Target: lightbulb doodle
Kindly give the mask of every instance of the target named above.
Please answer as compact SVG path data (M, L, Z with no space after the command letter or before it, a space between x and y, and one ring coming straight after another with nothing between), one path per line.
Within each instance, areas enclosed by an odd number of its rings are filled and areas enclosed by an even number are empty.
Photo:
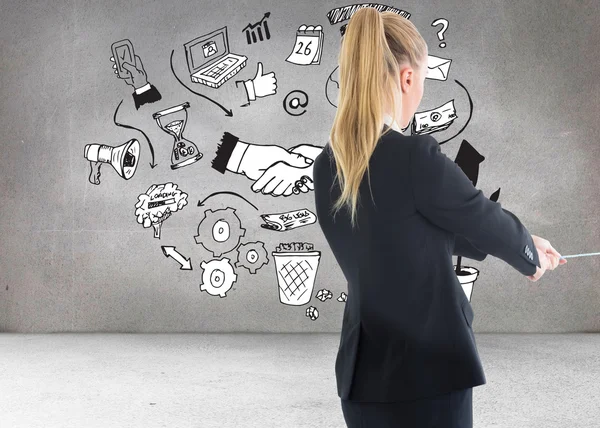
M187 204L187 194L178 189L178 185L171 182L161 184L154 184L150 186L146 192L138 196L137 202L135 205L135 214L138 223L143 225L144 228L154 227L154 238L160 239L163 222L172 216L176 212L182 210Z
M260 145L243 141L229 132L225 132L217 148L216 155L212 162L212 168L223 174L228 171L244 176L254 182L251 186L251 190L256 193L275 196L288 196L307 192L314 189L312 174L312 165L317 156L322 152L323 147L307 144L303 144L287 149L274 145Z
M291 52L285 61L295 64L304 66L309 65L319 65L322 55L324 35L322 25L317 25L315 26L302 24L298 29L296 33L296 39Z
M299 90L293 90L287 94L283 101L283 107L285 112L292 116L300 116L307 112L306 108L309 102L308 94L306 92ZM298 110L302 107L302 111ZM299 113L296 111L300 111Z
M153 103L162 99L161 95L157 88L148 81L148 76L140 57L135 54L133 46L130 40L126 39L112 43L111 47L112 55L109 60L113 63L112 67L117 77L134 88L133 98L136 109L145 104L149 103Z

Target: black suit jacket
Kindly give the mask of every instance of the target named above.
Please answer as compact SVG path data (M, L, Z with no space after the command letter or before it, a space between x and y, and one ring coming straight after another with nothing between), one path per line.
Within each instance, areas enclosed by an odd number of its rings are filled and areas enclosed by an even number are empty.
M389 402L429 397L455 390L486 384L486 380L472 329L473 311L454 271L452 254L482 260L489 254L502 259L524 275L533 275L539 263L537 251L528 231L514 214L489 199L475 187L458 165L441 152L439 144L430 135L406 136L391 129L381 137L370 160L370 187L366 174L361 184L357 229L351 229L349 213L344 209L333 216L330 209L341 192L335 177L335 162L329 143L315 161L313 170L315 203L319 224L347 281L348 291L344 312L340 343L335 365L338 394L341 398L359 401Z

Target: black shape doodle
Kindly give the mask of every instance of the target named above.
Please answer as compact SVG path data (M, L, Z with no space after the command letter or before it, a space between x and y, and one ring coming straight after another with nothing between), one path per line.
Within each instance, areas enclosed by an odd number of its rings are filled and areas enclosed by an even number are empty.
M144 229L153 226L154 230L154 237L160 239L162 226L163 222L167 219L174 213L182 209L187 203L188 194L178 189L178 185L171 182L161 184L154 184L150 186L146 192L138 196L138 200L135 206L135 214L138 223L143 225Z
M194 91L184 84L182 80L176 74L173 66L173 62L174 48L171 53L170 60L170 64L171 70L174 76L179 83L185 88L192 93L201 97L202 97L216 105L224 111L226 116L233 116L233 112L231 109L227 109L222 105L216 101L207 96Z
M266 12L259 22L253 23L255 24L250 23L241 30L246 36L247 44L249 45L258 41L270 40L270 31L266 19L270 17L270 12ZM264 37L263 34L263 29L264 31Z
M257 100L256 99L276 94L277 86L277 81L274 72L263 73L263 66L261 62L258 62L257 67L257 71L254 77L248 80L238 80L235 82L237 88L239 83L243 83L245 90L247 99L247 103L242 105L242 107L249 105L251 101Z
M278 283L280 303L288 305L299 306L309 303L311 298L321 255L321 251L314 251L314 245L306 242L291 242L289 243L281 243L272 254L274 260Z
M227 30L226 26L196 38L184 44L187 63L191 81L195 83L199 83L212 88L218 88L235 75L246 65L247 57L243 55L235 54L230 52Z
M177 251L175 246L161 246L162 251L164 255L168 258L170 257L180 264L180 270L193 270L191 259L187 258Z
M295 116L300 116L307 112L305 108L301 113L297 114L291 112L301 107L304 108L308 105L309 100L308 96L304 91L298 90L293 90L287 94L283 101L283 107L286 112L290 115ZM300 97L295 94L301 94L306 101L300 101Z
M235 213L235 209L229 207L225 209L219 209L214 211L209 209L205 210L204 215L199 224L197 230L197 234L194 238L196 243L202 245L204 248L212 253L214 257L218 257L237 248L242 237L245 236L246 229L242 228L241 222L239 218Z
M245 142L229 132L224 132L211 167L223 174L227 171L242 175L251 180L255 180L251 187L252 191L275 196L288 196L307 192L314 189L312 176L314 159L322 152L323 147L301 144L288 150L276 145L261 145Z
M339 66L336 66L329 76L326 82L325 89L325 96L328 101L332 106L337 108L337 102L339 94Z
M202 281L200 285L200 290L205 291L209 294L215 296L226 297L226 293L230 290L237 278L229 258L223 258L216 260L204 261L199 265L203 269L202 274Z
M210 198L216 195L223 194L228 194L236 196L247 202L250 205L256 210L258 211L258 208L250 202L245 198L237 193L229 191L222 191L218 192L215 192L211 194L201 201L198 201L197 206L203 206L206 201Z
M111 50L113 55L110 59L113 63L114 73L121 79L134 88L133 96L136 109L145 104L155 102L163 98L157 88L152 85L148 82L147 74L140 57L135 55L132 43L127 39L125 39L111 44Z
M150 166L152 169L158 165L155 162L154 154L154 150L149 138L144 131L141 130L132 126L119 123L116 119L118 110L123 102L123 99L118 105L114 113L113 117L113 121L116 126L125 128L135 130L139 132L143 135L146 140L150 150L152 158L152 161L150 162Z
M444 33L447 29L449 24L447 19L443 18L441 18L434 20L431 24L431 26L436 26L441 24L442 25L442 29L437 33L438 38L441 42L439 45L440 48L445 48L447 44L443 41L444 39Z
M478 152L467 140L463 139L463 140L455 158L455 162L476 187L477 184L480 164L485 160L485 157Z
M189 101L184 103L162 110L153 114L153 117L160 128L174 138L173 148L171 152L171 169L176 169L193 164L202 158L203 154L199 152L198 148L195 143L183 137L183 133L187 124L188 116L187 110L190 106ZM167 124L163 124L161 120L164 117L169 117Z
M333 25L350 19L354 13L360 9L367 7L374 8L380 12L392 12L400 15L408 19L410 18L411 14L406 11L387 5L376 3L364 3L360 4L354 4L331 9L326 15L331 25Z
M237 249L238 256L236 262L236 266L240 266L248 269L251 274L255 274L258 270L269 262L268 255L263 242L257 241L253 242L241 243Z
M91 170L89 180L92 184L99 185L101 173L100 170L102 164L107 163L111 165L119 175L126 180L130 179L134 174L139 163L140 146L138 140L132 139L118 147L114 147L102 144L87 144L84 149L84 156L90 163Z
M296 228L308 225L313 224L317 221L316 215L306 208L287 212L260 215L265 224L261 224L261 227L267 229L280 232L285 231L292 230Z
M306 66L307 65L319 65L322 55L324 35L323 30L321 25L313 26L307 26L303 24L297 29L295 43L291 53L286 59L286 61L294 64Z
M439 142L439 145L441 145L449 141L450 141L462 133L469 123L472 117L473 109L473 102L471 97L468 91L464 85L457 80L455 80L456 83L465 90L466 93L469 101L469 115L467 120L463 126L456 134L449 138L445 140Z

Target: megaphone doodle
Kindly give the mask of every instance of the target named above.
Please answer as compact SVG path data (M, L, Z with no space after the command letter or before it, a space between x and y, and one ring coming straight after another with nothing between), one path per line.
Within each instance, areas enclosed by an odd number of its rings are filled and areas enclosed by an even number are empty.
M121 177L127 180L133 176L139 163L140 145L137 139L132 139L120 146L114 147L102 144L86 144L84 151L84 157L90 162L91 170L89 180L92 184L100 185L100 166L104 163L109 163Z

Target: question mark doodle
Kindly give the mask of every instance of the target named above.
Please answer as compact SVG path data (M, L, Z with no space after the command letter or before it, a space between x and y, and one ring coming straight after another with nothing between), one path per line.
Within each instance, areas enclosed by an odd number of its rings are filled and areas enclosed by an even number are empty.
M438 38L442 42L439 44L440 48L445 48L446 44L447 43L443 42L444 38L444 33L447 29L449 24L447 19L442 18L440 18L433 21L431 25L435 27L436 26L442 23L443 27L437 34Z
M294 90L288 93L283 101L283 107L285 111L289 114L293 116L299 116L305 113L307 109L304 109L301 113L295 114L294 111L299 109L300 107L304 108L309 104L308 95L304 91L298 90ZM304 101L300 101L303 97Z

